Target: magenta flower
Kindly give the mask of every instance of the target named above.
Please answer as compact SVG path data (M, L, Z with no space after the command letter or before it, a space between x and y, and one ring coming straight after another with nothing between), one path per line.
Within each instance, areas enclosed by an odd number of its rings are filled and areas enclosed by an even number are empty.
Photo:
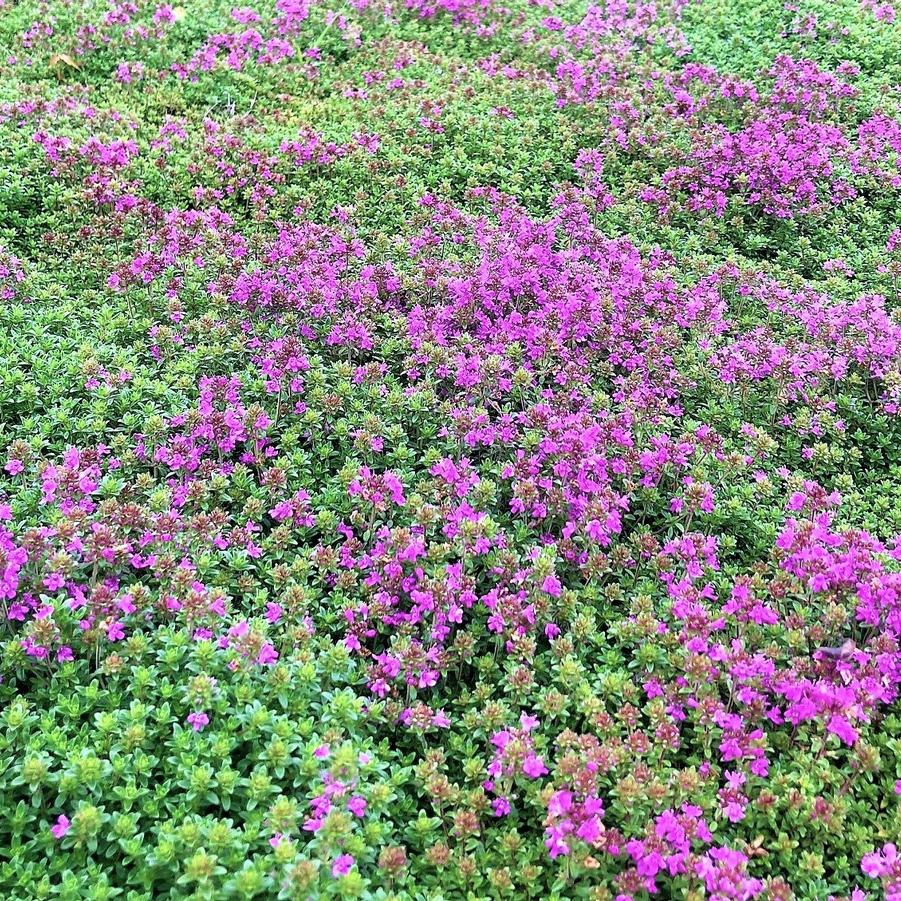
M366 800L361 795L355 795L348 801L347 808L351 813L360 818L364 816L366 810L367 804Z
M270 624L276 624L281 619L283 612L282 607L278 604L271 602L267 603L266 617Z
M70 820L62 813L58 818L55 824L51 827L51 832L54 838L58 840L62 839L68 832L71 826Z
M881 849L870 853L864 856L861 863L861 868L865 875L875 878L892 874L895 869L896 864L901 859L898 855L896 844L887 842Z
M45 587L50 591L55 591L63 587L65 580L61 573L53 572L48 575L44 580Z
M346 876L354 864L354 858L349 854L342 854L334 861L331 870L333 877Z
M528 733L539 726L539 720L535 717L525 713L522 713L520 717L521 728Z
M492 800L492 804L493 812L496 817L501 817L509 815L511 808L509 800L504 797L498 797Z
M834 714L827 724L827 729L831 732L839 737L842 742L849 745L853 745L857 740L858 734L845 717L839 714Z
M562 586L560 580L553 574L547 576L544 580L542 586L543 591L553 597L560 597L562 590Z
M523 772L530 778L534 779L539 777L548 773L548 769L544 764L540 757L533 754L529 754L524 761L522 767Z
M269 665L278 661L278 653L273 645L267 642L260 649L257 659L257 663L261 665Z
M192 726L193 729L196 733L202 731L210 722L208 715L202 711L196 711L189 714L187 718L187 723Z

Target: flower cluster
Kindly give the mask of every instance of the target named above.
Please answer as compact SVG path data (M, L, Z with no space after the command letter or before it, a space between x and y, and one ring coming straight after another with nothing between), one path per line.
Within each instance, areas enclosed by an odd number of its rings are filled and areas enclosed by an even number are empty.
M146 1L1 5L0 54L9 89L0 107L0 772L0 897L471 898L588 897L599 901L901 898L896 836L901 833L901 237L901 138L892 5L797 2L787 9L680 0L559 4L513 0L298 0L176 6Z

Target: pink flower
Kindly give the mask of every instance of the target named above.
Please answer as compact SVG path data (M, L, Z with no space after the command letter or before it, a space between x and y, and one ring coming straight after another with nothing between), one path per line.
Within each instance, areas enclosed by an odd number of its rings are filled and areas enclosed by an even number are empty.
M267 620L272 624L276 624L281 618L283 613L282 607L278 604L271 602L267 603L266 615Z
M861 862L861 869L868 876L875 878L892 873L896 863L899 859L896 845L892 843L886 843L881 850L872 852L864 856Z
M272 644L267 642L261 648L257 658L257 663L261 665L268 665L274 663L278 660L278 653Z
M52 572L44 580L45 587L50 591L55 591L62 587L65 583L64 577L59 572Z
M51 829L51 833L55 839L60 840L67 834L70 829L71 824L69 819L62 813L58 818L55 824Z
M355 795L348 801L347 808L352 814L360 818L364 816L367 805L366 799L359 795Z
M524 774L531 778L538 778L543 775L548 773L548 769L540 758L534 754L529 754L524 761L522 767Z
M495 817L501 817L509 815L511 807L508 799L504 797L499 797L492 800L492 806Z
M337 877L347 875L354 863L354 858L349 854L341 854L333 863L331 871L333 877Z
M405 499L402 484L397 476L391 472L386 472L383 477L384 483L389 492L392 502L398 506L405 506Z
M547 831L547 837L544 842L548 849L549 855L552 859L562 856L569 855L570 851L569 847L565 841L565 833L558 827L549 827Z
M840 738L845 744L852 745L857 741L858 734L845 717L835 713L830 719L827 725L827 730Z
M876 852L872 852L863 856L861 863L861 869L864 874L872 878L878 878L881 874L883 870L882 858L880 853Z
M449 728L451 724L450 720L445 711L439 710L432 716L432 725L433 725L439 728Z
M553 574L547 576L544 580L542 586L543 591L553 597L560 597L562 590L562 586L560 580Z
M205 712L199 711L195 711L188 715L187 720L188 724L191 725L195 732L201 732L205 726L209 724L209 717Z
M600 837L601 833L600 824L597 817L591 817L583 822L576 831L577 836L583 841L590 843L595 841Z
M787 509L790 511L798 511L802 510L807 500L807 496L801 492L796 491L792 493L787 504Z
M552 795L548 804L548 811L551 816L556 817L561 817L571 809L573 801L573 797L572 792L565 790L558 790Z

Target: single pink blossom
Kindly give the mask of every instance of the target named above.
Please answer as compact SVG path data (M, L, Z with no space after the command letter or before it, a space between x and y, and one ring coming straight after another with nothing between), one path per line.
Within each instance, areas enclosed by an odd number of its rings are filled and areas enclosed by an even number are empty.
M354 858L349 854L342 854L334 861L331 870L333 877L346 876L354 864Z
M62 813L58 818L55 824L51 829L51 832L54 838L58 840L62 839L68 832L71 826L70 820Z
M188 715L187 720L188 724L191 725L195 732L200 732L210 721L208 716L205 712L199 711L195 711Z

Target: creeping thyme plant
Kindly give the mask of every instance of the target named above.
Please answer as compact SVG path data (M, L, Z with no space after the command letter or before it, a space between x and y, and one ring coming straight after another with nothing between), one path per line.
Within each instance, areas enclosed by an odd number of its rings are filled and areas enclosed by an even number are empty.
M29 899L542 899L750 901L901 899L901 136L901 9L888 0L199 0L0 0L0 898Z

